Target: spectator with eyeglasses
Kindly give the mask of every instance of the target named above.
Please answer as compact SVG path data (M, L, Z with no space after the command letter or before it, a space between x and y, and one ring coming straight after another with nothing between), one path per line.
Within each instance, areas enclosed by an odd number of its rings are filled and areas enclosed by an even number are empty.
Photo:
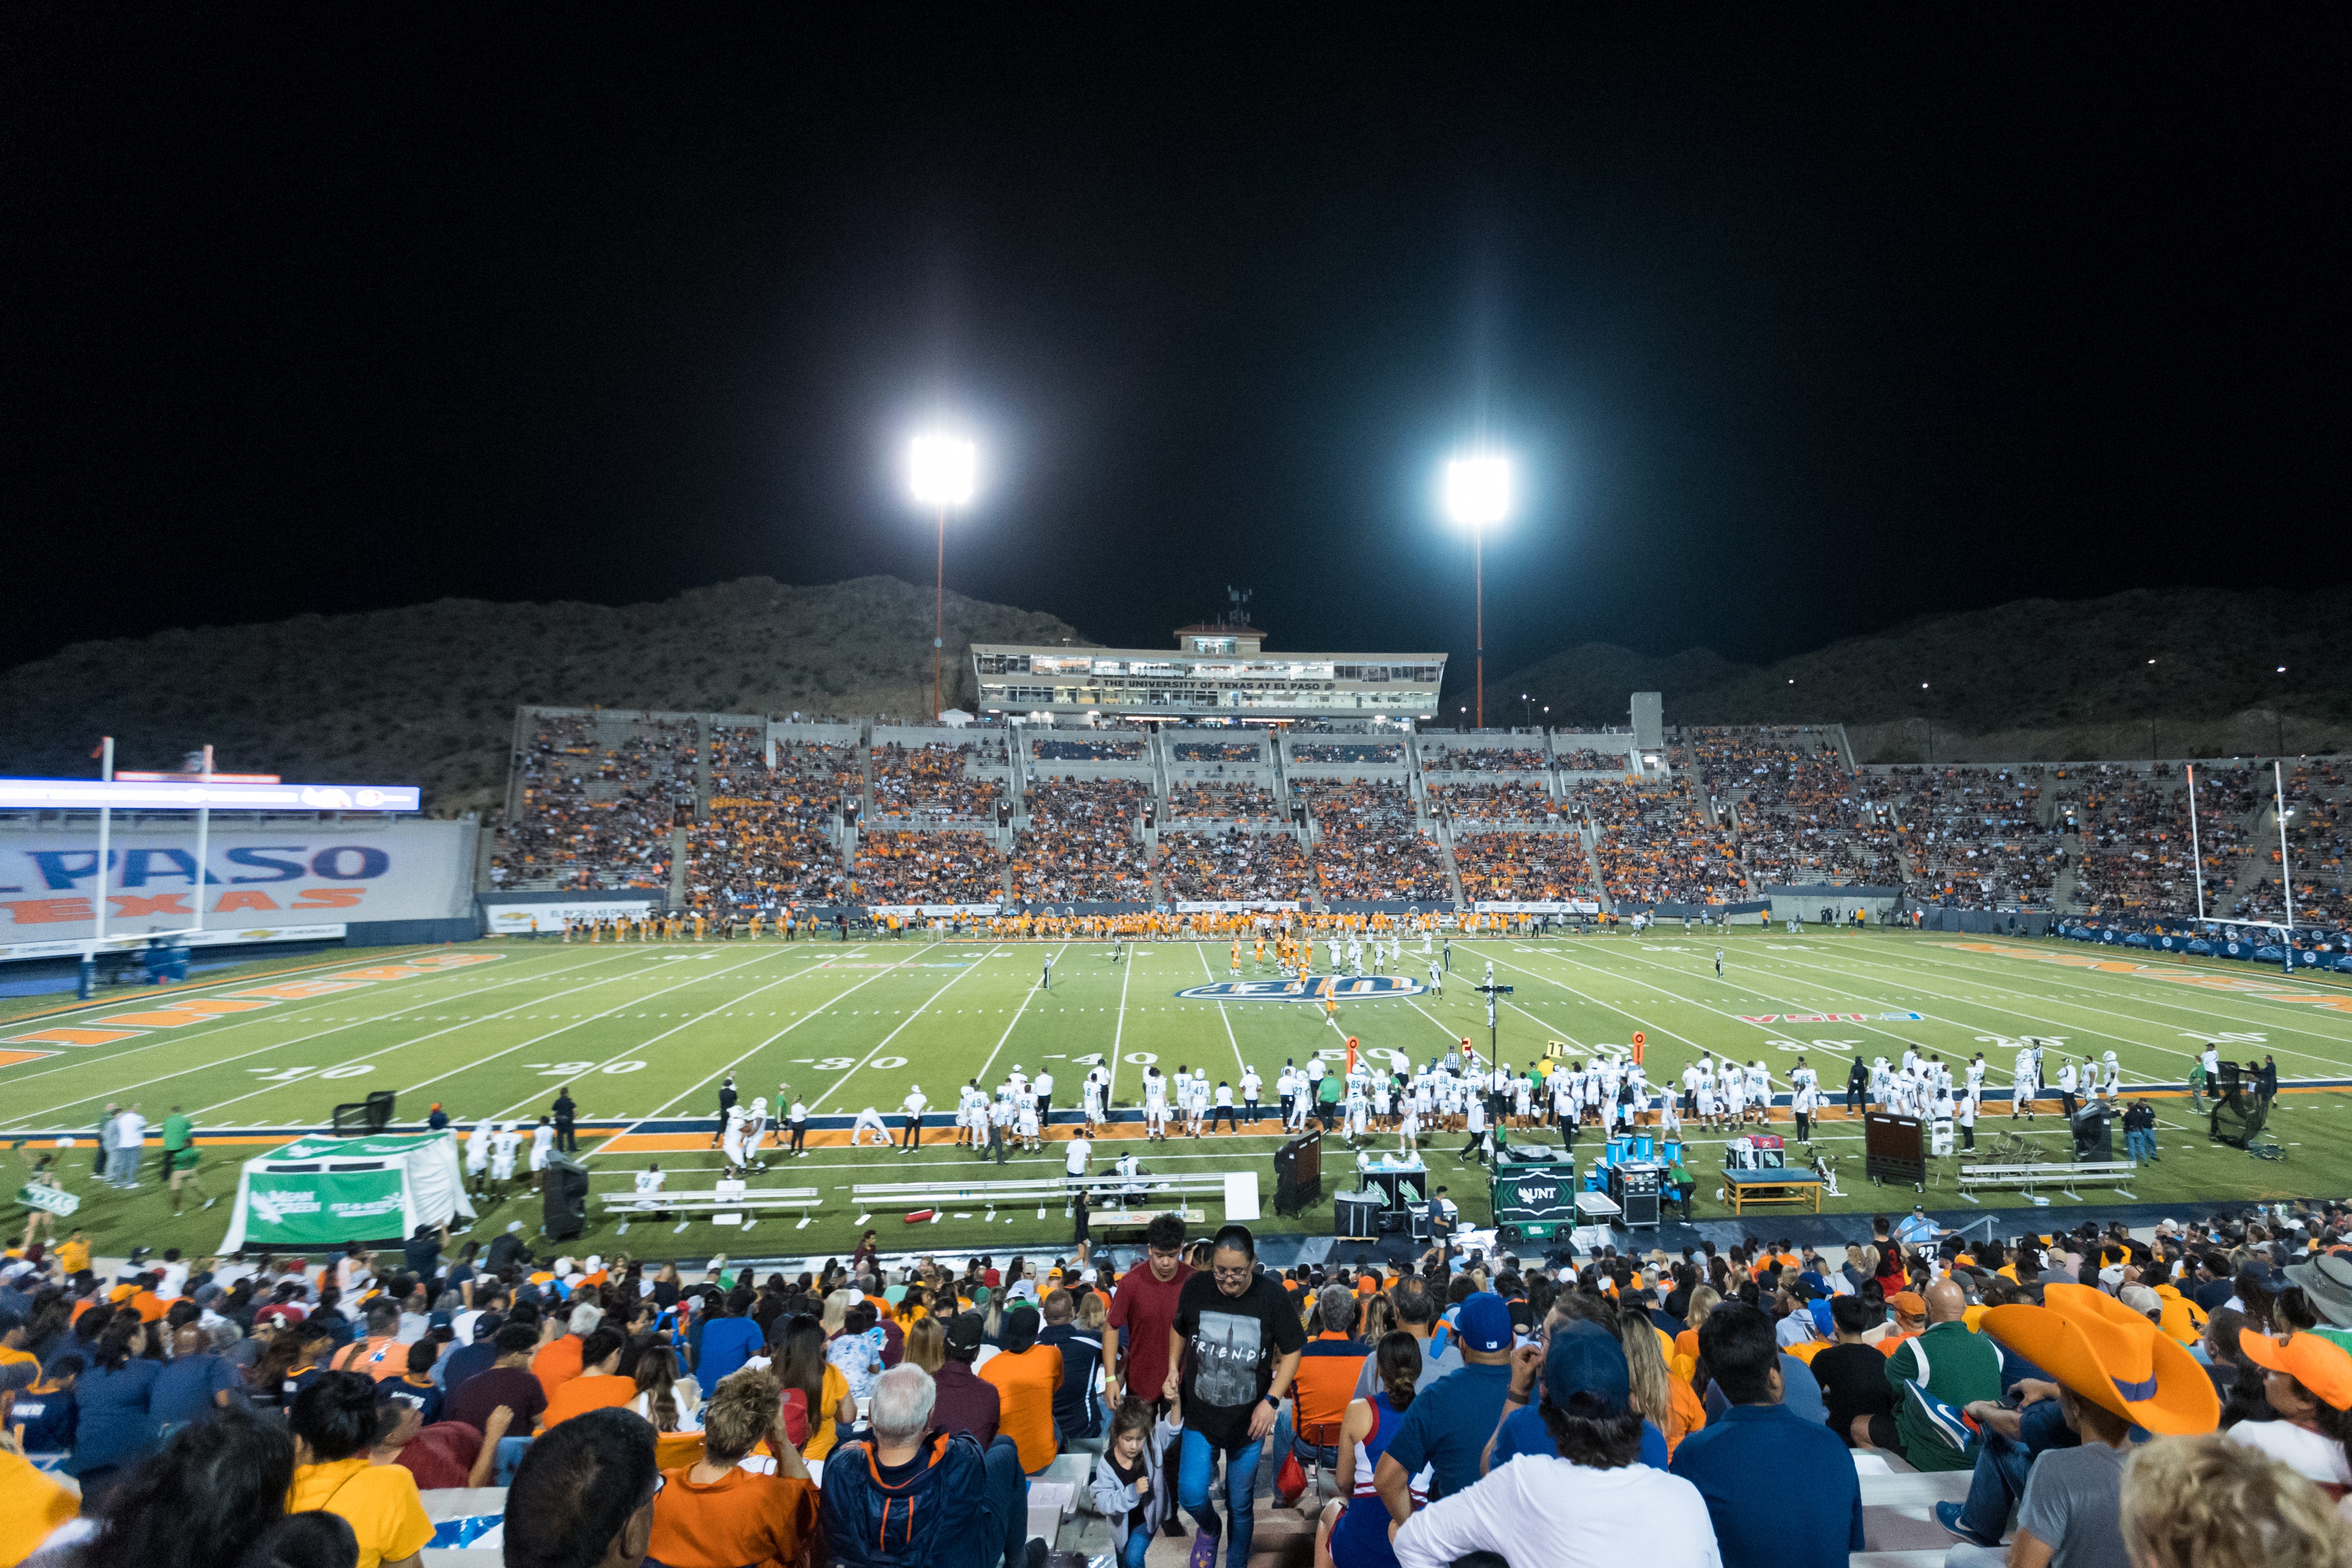
M1298 1315L1277 1279L1258 1273L1252 1233L1241 1225L1226 1225L1215 1234L1206 1278L1197 1274L1184 1282L1168 1342L1168 1366L1162 1396L1174 1401L1181 1392L1185 1426L1180 1443L1177 1500L1202 1529L1192 1555L1192 1568L1213 1568L1214 1537L1225 1535L1227 1568L1247 1568L1253 1531L1253 1500L1259 1458L1297 1369L1307 1338ZM1224 1462L1224 1488L1231 1521L1221 1519L1212 1497L1219 1458Z

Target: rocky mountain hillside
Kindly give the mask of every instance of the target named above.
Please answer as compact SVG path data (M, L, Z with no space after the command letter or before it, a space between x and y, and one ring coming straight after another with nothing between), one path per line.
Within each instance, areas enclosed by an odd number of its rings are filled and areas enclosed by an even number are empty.
M1927 616L1764 665L1739 664L1702 647L1658 658L1612 645L1584 644L1490 683L1488 691L1528 692L1560 721L1626 722L1630 690L1661 690L1668 723L1845 722L1862 760L1912 761L1925 754L1932 724L1937 757L2011 760L2200 755L2331 750L2352 743L2352 690L2342 677L2352 638L2352 589L2304 594L2193 589L2142 590L2076 604L2031 598L1977 612Z
M811 588L755 577L690 591L661 603L612 607L576 603L501 604L454 599L397 610L166 632L151 637L84 642L0 674L0 773L86 777L97 738L115 734L121 768L173 768L185 751L212 742L220 768L332 782L421 783L434 813L488 808L502 798L515 708L523 703L756 713L918 714L929 706L933 595L893 577L869 577ZM968 645L974 640L1055 643L1078 634L1052 616L950 595L947 605L947 701L970 700Z

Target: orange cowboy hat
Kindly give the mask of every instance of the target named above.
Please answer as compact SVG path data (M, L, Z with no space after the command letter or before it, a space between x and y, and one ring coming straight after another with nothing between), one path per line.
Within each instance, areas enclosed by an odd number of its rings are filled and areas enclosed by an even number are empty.
M1992 1308L1982 1319L1982 1331L2052 1375L2065 1389L2142 1428L2161 1435L2194 1435L2213 1432L2219 1424L2220 1400L2210 1378L2186 1349L2161 1332L2154 1322L2094 1288L2053 1282L2044 1288L2044 1306L2011 1305Z

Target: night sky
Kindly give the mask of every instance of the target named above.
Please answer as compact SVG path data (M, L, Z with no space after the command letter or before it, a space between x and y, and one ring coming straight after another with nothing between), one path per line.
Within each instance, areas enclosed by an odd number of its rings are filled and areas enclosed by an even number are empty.
M1782 7L1529 33L1535 7L1187 14L1183 30L1112 33L1103 8L1032 15L1001 5L857 33L793 26L772 10L381 6L91 8L18 6L2 22L0 461L9 600L0 665L87 637L470 596L630 603L746 574L809 584L879 572L929 582L932 533L898 493L898 445L922 415L952 410L984 438L987 491L949 540L951 588L1058 615L1100 640L1151 646L1247 585L1276 648L1471 649L1469 558L1432 504L1443 455L1482 431L1522 456L1527 504L1486 551L1489 670L1506 671L1588 638L1758 659L1933 611L2175 584L2315 585L2346 577L2347 52L2335 9L2053 7L1840 13L1811 28Z

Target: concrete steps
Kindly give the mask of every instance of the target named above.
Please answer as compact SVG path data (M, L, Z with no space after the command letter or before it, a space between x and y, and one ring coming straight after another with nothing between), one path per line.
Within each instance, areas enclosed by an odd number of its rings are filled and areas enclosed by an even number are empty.
M1295 1509L1277 1508L1270 1497L1256 1500L1249 1568L1307 1568L1313 1562L1315 1526ZM1154 1542L1147 1554L1147 1568L1185 1568L1193 1542L1194 1529L1187 1518L1187 1533L1181 1538L1163 1535ZM1218 1568L1224 1568L1223 1545L1219 1547Z

